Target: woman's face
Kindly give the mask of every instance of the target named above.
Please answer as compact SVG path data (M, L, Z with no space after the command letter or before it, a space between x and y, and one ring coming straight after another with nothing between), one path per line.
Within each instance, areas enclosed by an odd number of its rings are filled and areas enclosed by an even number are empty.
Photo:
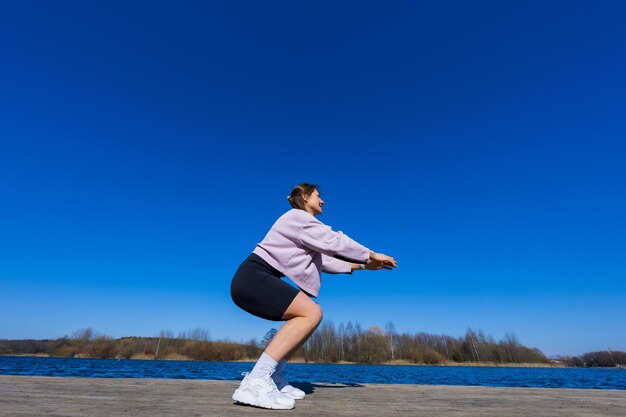
M317 189L312 192L311 196L302 196L305 203L305 210L315 216L322 214L322 207L324 203L320 196L320 195Z

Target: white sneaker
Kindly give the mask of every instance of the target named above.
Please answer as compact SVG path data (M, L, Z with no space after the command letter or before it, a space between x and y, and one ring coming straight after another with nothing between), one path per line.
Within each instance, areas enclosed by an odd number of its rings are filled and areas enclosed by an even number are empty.
M295 406L295 400L281 393L277 388L270 375L267 375L261 378L253 378L247 373L243 373L244 377L238 389L233 394L232 399L237 402L268 409L293 409Z
M282 372L277 372L272 375L272 378L277 387L280 392L293 399L303 399L305 396L305 392L289 384L289 383L285 378Z

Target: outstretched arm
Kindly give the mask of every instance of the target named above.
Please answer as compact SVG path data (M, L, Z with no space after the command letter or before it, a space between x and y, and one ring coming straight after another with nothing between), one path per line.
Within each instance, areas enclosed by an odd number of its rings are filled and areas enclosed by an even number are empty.
M329 226L325 225L310 215L300 218L301 222L298 228L299 233L295 237L305 246L318 252L334 258L342 260L348 263L348 270L351 263L365 263L369 256L370 250L352 239L343 233L333 231Z

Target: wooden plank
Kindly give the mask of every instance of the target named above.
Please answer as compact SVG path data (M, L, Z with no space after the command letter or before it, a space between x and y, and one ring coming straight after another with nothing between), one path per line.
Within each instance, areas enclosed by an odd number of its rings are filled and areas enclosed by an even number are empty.
M233 404L231 396L239 381L151 379L118 379L0 376L0 416L107 416L213 416L268 415L276 412L297 416L374 416L378 417L405 416L462 416L466 417L479 416L509 417L522 416L553 416L557 417L588 416L624 417L626 413L626 390L543 389L371 384L351 385L319 383L293 383L307 393L307 398L297 401L295 410L273 411Z

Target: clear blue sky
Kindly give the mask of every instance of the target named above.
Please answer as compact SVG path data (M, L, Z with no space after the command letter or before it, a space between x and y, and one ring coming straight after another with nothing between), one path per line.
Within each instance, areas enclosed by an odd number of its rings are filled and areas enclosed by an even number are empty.
M626 348L626 81L626 7L622 1L566 2L235 2L81 2L13 1L0 6L0 338L57 338L88 326L110 336L152 336L167 328L175 333L197 327L207 328L214 339L260 338L275 324L248 315L232 304L228 289L233 272L288 206L286 197L293 186L302 181L319 183L326 206L321 220L373 249L397 257L398 270L324 276L319 301L327 319L337 324L353 320L367 327L393 321L399 332L463 335L469 326L498 338L513 331L523 343L551 355Z

